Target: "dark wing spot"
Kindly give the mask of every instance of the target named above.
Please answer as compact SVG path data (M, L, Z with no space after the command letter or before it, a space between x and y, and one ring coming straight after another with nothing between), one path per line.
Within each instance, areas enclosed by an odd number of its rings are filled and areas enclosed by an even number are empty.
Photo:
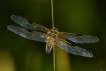
M29 23L32 24L34 23L28 20Z
M75 46L77 46L73 44L69 44L74 47Z
M77 34L74 36L84 36L81 34Z
M28 32L32 32L34 31L30 30L27 29Z

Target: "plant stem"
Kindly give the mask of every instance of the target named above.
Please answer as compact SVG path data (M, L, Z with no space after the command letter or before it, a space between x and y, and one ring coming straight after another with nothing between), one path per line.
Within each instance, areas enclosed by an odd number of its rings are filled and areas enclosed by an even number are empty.
M52 27L54 27L54 21L53 8L53 0L51 0L51 5L52 17ZM53 64L54 68L54 71L55 71L55 46L53 46L53 62L54 66Z
M51 0L51 4L52 16L52 27L54 27L54 19L53 8L53 0Z

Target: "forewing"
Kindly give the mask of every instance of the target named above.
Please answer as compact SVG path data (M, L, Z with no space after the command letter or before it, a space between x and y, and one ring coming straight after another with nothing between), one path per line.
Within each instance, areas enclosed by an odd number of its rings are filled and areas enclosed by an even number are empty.
M71 44L71 43L64 41L66 40L59 39L57 40L55 40L55 44L59 47L67 52L77 55L78 55L91 58L92 56L93 58L93 54L89 51L85 49L83 49L77 46Z
M47 28L32 22L18 15L12 15L11 18L13 21L22 26L28 29L37 30L45 32L48 32L50 30L48 29Z
M74 42L79 43L94 43L99 41L99 38L95 36L88 35L84 35L71 33L63 32L59 32L59 34L58 35L67 39Z
M9 30L23 37L28 39L37 41L46 42L47 36L47 34L34 31L25 29L14 25L11 25L7 27Z

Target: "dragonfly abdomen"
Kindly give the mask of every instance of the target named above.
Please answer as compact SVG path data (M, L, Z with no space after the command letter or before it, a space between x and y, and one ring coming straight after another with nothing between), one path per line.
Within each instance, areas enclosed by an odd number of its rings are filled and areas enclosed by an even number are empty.
M48 37L46 41L46 53L50 53L51 50L54 45L54 38L50 37Z

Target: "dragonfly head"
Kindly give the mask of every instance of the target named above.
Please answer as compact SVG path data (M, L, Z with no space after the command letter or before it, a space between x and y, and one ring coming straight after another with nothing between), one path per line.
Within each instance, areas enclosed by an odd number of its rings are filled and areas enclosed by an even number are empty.
M50 31L52 33L56 33L54 34L58 33L58 29L55 27L53 27Z

